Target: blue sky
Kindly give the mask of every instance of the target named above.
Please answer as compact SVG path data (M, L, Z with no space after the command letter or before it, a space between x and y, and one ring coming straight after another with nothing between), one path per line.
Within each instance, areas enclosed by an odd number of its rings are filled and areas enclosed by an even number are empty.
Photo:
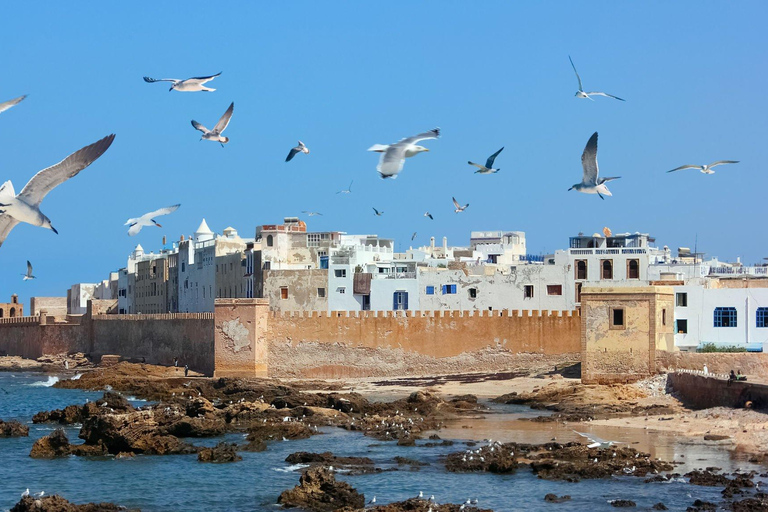
M450 245L467 245L470 230L524 230L531 254L566 248L569 237L581 231L650 232L660 245L698 247L710 256L756 263L766 256L765 206L768 112L766 64L768 4L761 2L393 2L224 2L216 4L193 2L15 3L5 6L4 45L0 102L27 93L26 101L0 115L0 182L11 178L18 192L34 173L112 132L118 138L101 160L49 194L41 206L61 234L26 225L16 227L0 250L0 301L15 292L28 304L28 297L62 295L71 283L99 281L123 265L137 242L149 250L160 247L162 234L173 240L193 232L203 217L217 233L229 225L252 237L255 227L312 209L325 215L309 219L309 229L372 233L398 240L397 248L406 249L415 230L418 245L447 235ZM439 126L444 136L424 144L432 150L409 159L399 179L382 181L375 171L378 155L364 151L373 143L388 143ZM623 176L609 185L614 195L605 199L566 190L581 177L580 154L593 131L600 132L598 158L602 176ZM145 84L141 76L186 78L219 72L214 93L169 93L167 84ZM199 139L191 118L211 127L232 101L236 102L227 147ZM183 207L161 221L163 228L146 228L136 237L126 236L125 219L176 203ZM588 90L602 90L626 98L626 103L600 97L593 102L575 98L576 80L567 58L570 53ZM709 177L694 171L665 174L672 167L721 159L741 160ZM497 175L477 176L466 160L481 161L502 146ZM285 155L300 138L312 151L284 164ZM27 258L34 263L37 281L20 282ZM461 215L453 214L453 196L471 206ZM335 195L354 178L352 195ZM426 209L435 214L432 223L421 216ZM372 206L386 213L374 218Z

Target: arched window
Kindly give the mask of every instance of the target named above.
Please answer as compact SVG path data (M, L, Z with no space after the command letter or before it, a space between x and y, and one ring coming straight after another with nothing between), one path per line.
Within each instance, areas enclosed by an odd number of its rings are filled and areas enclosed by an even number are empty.
M1 307L0 309L0 318L3 318L4 316L4 311Z
M627 279L640 279L639 272L639 260L635 259L628 260L627 275Z
M613 280L613 269L612 260L603 260L601 263L601 279L609 280Z
M273 237L272 235L268 235L267 238L267 245L268 247L272 247L273 245Z
M11 317L15 317L16 313L16 309L12 307L11 309L10 307L9 316Z
M576 263L576 280L587 280L587 264L586 260L578 260L574 263Z

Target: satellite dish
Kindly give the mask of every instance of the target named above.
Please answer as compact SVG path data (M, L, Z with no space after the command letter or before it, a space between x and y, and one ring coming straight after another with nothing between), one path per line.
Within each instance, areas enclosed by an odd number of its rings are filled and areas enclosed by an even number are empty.
M602 231L605 236L606 237L610 237L612 236L612 232L611 231L608 227L604 227Z

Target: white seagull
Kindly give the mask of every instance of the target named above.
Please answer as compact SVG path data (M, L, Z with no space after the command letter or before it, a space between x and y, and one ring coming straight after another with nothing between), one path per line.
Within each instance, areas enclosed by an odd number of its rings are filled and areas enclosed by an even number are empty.
M138 234L144 226L154 225L158 227L162 227L162 225L153 220L157 217L169 214L175 212L180 207L180 203L172 206L159 209L145 214L137 218L128 219L124 225L129 225L128 236L134 236Z
M587 448L608 448L616 444L625 444L617 441L607 441L588 433L583 433L573 430L573 432L589 440L591 442L587 446Z
M372 499L367 503L370 504L375 504L377 500L376 501L376 496L374 495Z
M3 112L18 104L28 96L24 95L5 102L0 103L0 112Z
M478 164L468 160L468 164L473 166L478 167L479 170L474 173L484 174L497 173L500 169L493 168L494 162L496 158L504 148L503 147L489 157L488 158L485 165Z
M287 157L286 158L285 162L288 162L292 160L296 154L300 152L308 155L311 152L303 142L299 140L297 146L291 149Z
M58 185L75 176L101 156L111 145L116 135L112 134L70 155L62 161L50 167L40 171L27 183L20 194L16 195L11 181L6 181L0 188L0 247L10 232L20 221L49 229L58 234L51 224L51 220L40 211L39 206L46 195Z
M37 279L35 278L37 277L32 274L33 270L32 266L29 260L27 260L27 270L26 274L21 274L23 277L23 281L31 280L32 279Z
M35 493L35 496L39 497L37 498L41 498L43 497L45 493L44 491L40 491L39 493Z
M569 55L569 59L571 63L577 78L579 86L579 90L575 94L576 97L581 98L586 98L595 101L589 96L595 95L608 97L616 99L621 101L625 101L625 100L616 96L602 92L597 91L589 92L584 92L581 79L570 56Z
M468 203L462 207L455 198L456 197L452 197L452 200L455 207L455 213L459 213L464 211L469 205Z
M699 169L701 173L708 174L714 174L715 171L711 169L718 165L729 164L734 164L739 163L739 161L721 160L722 161L717 161L707 165L684 165L666 172L670 173L681 170L688 169Z
M598 178L597 145L598 134L596 131L590 138L586 146L582 155L583 177L581 183L574 184L569 191L574 189L579 192L591 194L598 194L602 200L604 195L610 196L612 195L605 184L606 182L621 178L619 177Z
M302 211L302 213L304 213L308 215L309 217L314 216L322 216L323 214L319 212L309 211Z
M203 133L200 140L208 140L220 142L222 147L229 142L229 138L221 135L228 125L232 116L234 107L234 102L232 102L226 111L219 120L212 130L209 130L204 126L194 120L191 121L192 126Z
M382 210L381 212L379 211L374 207L372 207L375 213L373 213L377 216L382 216L384 212Z
M348 188L346 189L340 190L335 194L350 194L351 192L351 187L353 183L353 179L350 183Z
M156 79L148 77L143 77L144 81L148 83L163 82L173 82L168 92L175 90L182 92L196 92L200 91L213 92L215 89L204 86L204 84L221 75L221 72L210 76L198 77L194 77L186 79L178 79L170 78Z
M424 217L428 217L431 220L433 220L433 216L428 211L424 213Z
M21 495L22 498L29 496L29 488L27 488Z
M440 137L440 128L435 129L410 137L402 139L396 143L389 145L376 144L370 147L368 151L378 152L382 153L380 160L377 166L377 170L383 179L390 178L395 178L402 170L405 162L405 158L411 157L421 152L429 151L430 150L415 143L425 140L434 139Z

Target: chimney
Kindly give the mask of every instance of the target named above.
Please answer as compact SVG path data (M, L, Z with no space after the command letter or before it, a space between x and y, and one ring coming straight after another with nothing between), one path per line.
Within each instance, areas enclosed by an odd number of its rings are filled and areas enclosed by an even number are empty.
M448 256L447 255L447 249L448 247L447 242L447 238L445 235L443 238L443 249L444 255Z
M185 239L184 235L182 234L180 237L180 241L182 241L182 243Z
M165 234L162 238L162 245L165 246L167 242L167 240Z
M430 253L431 255L434 254L435 244L435 239L433 235L431 238L430 236Z

